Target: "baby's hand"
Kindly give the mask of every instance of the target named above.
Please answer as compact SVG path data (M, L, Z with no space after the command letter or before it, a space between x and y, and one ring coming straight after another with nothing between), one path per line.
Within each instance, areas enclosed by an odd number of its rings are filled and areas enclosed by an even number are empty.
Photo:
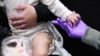
M81 17L78 13L73 12L73 13L68 16L66 20L67 20L68 24L72 27L77 25L78 22Z

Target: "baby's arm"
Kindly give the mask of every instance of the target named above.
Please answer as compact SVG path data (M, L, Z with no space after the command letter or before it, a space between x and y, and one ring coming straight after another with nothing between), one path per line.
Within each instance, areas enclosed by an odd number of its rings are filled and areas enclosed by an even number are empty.
M58 0L41 0L41 2L48 6L49 10L57 16L63 18L65 21L66 16L70 15L72 12L73 11L71 11L66 7ZM67 13L66 14L66 12L67 12Z
M64 3L62 3L58 0L41 0L41 2L48 6L49 9L52 13L66 21L66 19L71 26L72 26L73 23L75 25L78 21L78 20L80 17L80 15L76 13L74 13L65 6L62 4Z

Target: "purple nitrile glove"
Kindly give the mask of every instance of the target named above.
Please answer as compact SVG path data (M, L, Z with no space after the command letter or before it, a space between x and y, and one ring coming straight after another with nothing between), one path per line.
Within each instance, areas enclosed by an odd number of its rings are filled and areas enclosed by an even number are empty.
M62 20L63 19L58 18L57 19L52 21L52 23L61 27L61 28L67 32L70 37L77 38L81 39L84 35L86 31L88 28L88 26L81 20L79 20L78 24L76 26L70 27L68 23L67 22Z

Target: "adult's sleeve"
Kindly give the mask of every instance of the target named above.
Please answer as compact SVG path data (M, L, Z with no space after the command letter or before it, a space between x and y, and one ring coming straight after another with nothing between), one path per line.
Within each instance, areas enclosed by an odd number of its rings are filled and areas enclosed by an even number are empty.
M97 30L90 27L89 27L84 37L83 36L82 42L83 42L92 46L99 50L100 50L100 31Z
M45 22L50 21L57 18L56 17L56 16L50 12L46 5L45 5L40 2L38 5L34 6L36 10L38 19L38 22Z
M8 24L8 21L7 16L4 10L4 8L0 7L0 24L3 28L4 27L10 28Z

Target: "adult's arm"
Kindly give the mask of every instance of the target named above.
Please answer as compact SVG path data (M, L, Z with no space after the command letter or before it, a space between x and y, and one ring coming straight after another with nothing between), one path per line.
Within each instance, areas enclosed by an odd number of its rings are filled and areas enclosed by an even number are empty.
M57 18L56 17L56 16L50 12L46 5L45 5L40 2L38 5L34 6L36 10L37 14L38 22L45 22L50 21Z
M9 28L8 22L6 14L3 9L5 8L0 7L0 25L3 27L8 27Z
M81 20L79 22L77 25L78 26L72 27L70 27L67 22L64 21L59 18L57 19L52 21L52 23L53 23L59 26L72 38L77 38L83 40L81 41L92 46L99 50L100 50L100 31L97 30L90 27Z
M82 43L83 42L92 46L99 50L100 50L100 31L97 30L90 27L89 27L84 36L82 39Z

